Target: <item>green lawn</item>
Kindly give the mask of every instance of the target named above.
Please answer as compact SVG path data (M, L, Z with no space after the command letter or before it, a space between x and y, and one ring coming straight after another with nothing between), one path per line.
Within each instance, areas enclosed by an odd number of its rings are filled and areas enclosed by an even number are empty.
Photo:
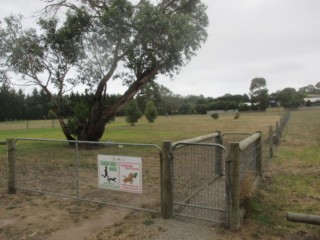
M282 112L272 112L268 113L241 113L240 118L235 121L234 114L221 114L220 119L214 120L208 115L192 115L184 116L180 115L167 117L163 116L159 116L154 123L149 123L144 116L134 127L125 122L125 117L117 117L115 121L107 125L106 129L101 141L129 142L142 143L149 143L160 144L164 140L169 140L176 141L184 139L191 138L212 133L216 131L227 132L249 132L262 131L266 138L269 125L275 126L276 122L280 119ZM51 120L43 120L39 121L29 121L27 126L26 121L16 122L6 122L0 123L0 140L4 140L8 138L18 138L16 137L33 138L65 139L59 126L56 120L53 125Z

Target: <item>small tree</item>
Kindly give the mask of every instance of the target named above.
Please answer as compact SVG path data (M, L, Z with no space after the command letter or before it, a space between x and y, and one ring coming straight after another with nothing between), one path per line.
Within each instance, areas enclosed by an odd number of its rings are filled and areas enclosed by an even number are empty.
M49 110L47 117L48 119L52 119L52 120L57 118L57 115L51 110Z
M142 114L141 110L140 110L136 101L135 99L128 104L126 111L127 116L126 118L126 122L131 124L131 126L134 126L137 121L138 123L138 119L141 118Z
M153 123L156 118L157 118L158 114L157 110L153 101L148 101L145 108L145 112L144 113L149 123Z

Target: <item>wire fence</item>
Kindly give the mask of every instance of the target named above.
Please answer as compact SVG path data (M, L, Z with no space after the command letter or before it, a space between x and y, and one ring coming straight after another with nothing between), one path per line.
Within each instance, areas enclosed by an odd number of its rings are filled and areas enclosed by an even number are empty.
M1 122L0 126L0 130L14 130L33 129L43 129L56 128L60 128L59 121L56 119L45 119L43 120L25 120L15 121Z
M18 189L44 193L81 200L103 203L112 205L157 212L160 212L160 177L159 148L154 145L102 142L98 143L86 142L73 142L38 139L18 139L16 145L16 188ZM133 162L127 161L127 159L133 159ZM100 156L103 161L98 162ZM127 180L127 184L123 183Z
M261 133L222 133L218 132L197 138L171 143L172 152L162 149L158 145L129 143L64 141L41 139L32 139L20 138L15 140L15 146L11 149L6 141L0 141L0 190L11 189L12 185L17 189L50 194L80 200L102 203L153 212L161 212L162 216L171 216L170 212L165 214L162 209L170 209L171 203L174 215L204 220L216 223L225 223L229 226L237 228L240 223L239 210L250 195L256 182L257 176L261 176L264 168L262 163L263 155L269 147L270 159L275 145L289 119L290 114L286 113L274 130L270 128L269 135L263 143ZM14 151L15 164L10 164L9 155ZM170 196L170 191L168 187L172 188L174 194ZM171 163L174 174L170 174L170 167ZM172 182L172 187L166 184ZM166 167L169 171L166 176Z
M0 141L0 192L5 192L7 188L8 184L7 183L7 170L8 172L7 163L7 150L6 141Z

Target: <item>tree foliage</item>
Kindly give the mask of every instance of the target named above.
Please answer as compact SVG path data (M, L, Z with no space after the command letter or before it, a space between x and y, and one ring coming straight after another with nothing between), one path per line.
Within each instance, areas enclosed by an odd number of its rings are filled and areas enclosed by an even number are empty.
M190 61L207 37L206 28L208 24L208 19L205 12L206 6L199 0L164 0L155 2L146 0L137 1L121 0L84 0L80 1L58 0L47 0L48 4L44 11L54 13L63 8L67 9L64 21L60 22L54 18L45 19L39 17L38 24L40 30L30 29L23 29L20 16L8 16L0 26L1 73L6 74L11 71L20 76L22 84L31 84L39 86L47 96L50 103L50 107L56 114L62 129L67 139L74 139L98 141L104 132L106 124L151 81L154 81L159 74L164 74L173 77L186 64ZM88 91L94 93L85 116L81 116L81 121L75 121L76 126L68 125L64 120L62 114L62 108L69 105L63 97L77 85L84 85ZM111 80L121 81L127 88L124 94L117 99L113 104L107 105L104 100L107 95L108 85Z
M282 107L289 108L295 108L299 106L303 103L304 97L304 95L303 94L298 92L293 88L285 88L278 93L278 98L280 101Z

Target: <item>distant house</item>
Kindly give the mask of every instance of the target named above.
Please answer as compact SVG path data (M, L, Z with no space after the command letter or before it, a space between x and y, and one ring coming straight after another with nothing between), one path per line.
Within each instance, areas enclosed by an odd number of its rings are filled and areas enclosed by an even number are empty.
M308 102L315 103L319 103L320 105L320 95L308 95L305 99L304 97L304 101L306 102L310 101Z

